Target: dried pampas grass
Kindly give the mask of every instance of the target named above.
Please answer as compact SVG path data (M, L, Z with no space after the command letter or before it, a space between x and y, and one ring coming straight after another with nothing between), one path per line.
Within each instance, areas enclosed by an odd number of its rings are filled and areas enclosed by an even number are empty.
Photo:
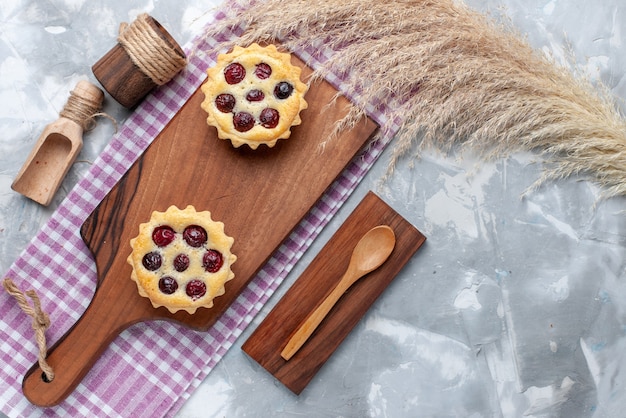
M360 103L372 104L387 113L387 120L401 119L402 127L396 139L394 159L414 153L418 156L422 146L431 146L449 153L458 144L470 147L486 159L522 150L536 151L547 157L546 173L537 183L580 174L603 187L603 197L626 195L626 123L608 91L593 85L580 75L575 75L532 48L515 32L454 0L269 0L255 1L233 10L231 16L212 28L216 33L228 26L243 26L246 30L236 43L245 45L255 42L281 42L290 49L329 47L336 52L315 73L315 77L326 77L330 72L347 78L352 88L359 92ZM365 112L357 105L341 124L348 127ZM220 46L227 49L233 45L226 41Z

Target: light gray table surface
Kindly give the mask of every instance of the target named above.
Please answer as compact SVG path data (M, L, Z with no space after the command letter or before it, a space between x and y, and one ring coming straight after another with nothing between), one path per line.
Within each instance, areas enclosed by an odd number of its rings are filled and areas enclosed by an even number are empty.
M598 187L575 178L547 184L522 200L521 195L541 174L541 163L528 153L482 164L470 155L445 157L429 151L411 169L409 161L402 161L392 177L382 182L391 154L387 150L241 337L178 413L178 417L309 416L350 417L520 417L626 417L626 199L620 198L597 202ZM114 127L103 119L85 142L85 148L47 209L12 191L10 185L44 126L56 118L70 88L80 78L91 75L90 68L110 47L119 23L146 11L159 20L182 45L194 35L218 1L130 0L93 1L77 0L0 0L0 272L6 271L113 135ZM300 396L293 395L239 349L242 344L367 192L372 189L429 238L424 246L378 300ZM498 17L507 16L533 46L560 57L571 46L580 67L612 89L623 110L626 96L626 4L619 0L471 0L469 5ZM108 97L104 110L121 123L130 113Z

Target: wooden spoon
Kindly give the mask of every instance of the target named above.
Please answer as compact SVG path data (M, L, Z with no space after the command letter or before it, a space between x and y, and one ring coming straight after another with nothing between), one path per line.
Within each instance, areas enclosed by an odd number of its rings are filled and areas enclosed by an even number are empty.
M318 326L349 287L362 277L381 266L387 259L394 248L396 240L393 230L389 226L381 225L370 229L359 241L354 249L347 269L337 285L318 307L312 312L293 335L281 353L281 357L288 360L301 348Z

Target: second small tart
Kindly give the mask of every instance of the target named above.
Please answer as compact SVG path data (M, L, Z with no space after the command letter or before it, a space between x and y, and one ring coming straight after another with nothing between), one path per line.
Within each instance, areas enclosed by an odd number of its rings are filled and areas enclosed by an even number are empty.
M230 140L235 148L245 144L256 150L261 143L273 148L278 139L287 139L291 134L291 127L301 124L300 112L308 107L304 96L308 89L307 85L300 80L301 68L291 64L291 54L280 52L274 44L263 47L253 44L246 48L235 46L232 52L219 55L215 66L207 70L208 77L202 88L205 98L201 106L208 114L207 123L216 128L219 138Z
M225 234L223 222L214 221L209 211L197 212L192 205L182 210L173 205L164 212L153 211L149 221L140 225L138 236L130 240L132 251L127 260L132 267L131 278L137 283L139 295L149 298L155 308L163 306L173 313L182 309L192 314L200 307L212 308L214 298L225 293L225 283L235 277L230 267L238 258L230 252L234 239Z

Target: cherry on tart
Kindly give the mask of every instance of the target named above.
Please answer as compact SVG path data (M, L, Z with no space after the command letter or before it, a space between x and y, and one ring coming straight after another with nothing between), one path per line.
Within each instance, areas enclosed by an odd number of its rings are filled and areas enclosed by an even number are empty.
M139 235L130 241L132 251L127 260L132 267L131 277L136 283L140 295L149 299L155 308L163 306L173 313L183 309L192 314L200 307L212 308L214 298L224 294L225 290L224 284L235 277L230 267L237 260L230 250L234 240L225 234L223 223L212 220L210 211L197 212L192 205L182 210L172 206L164 212L154 211L149 221L139 226Z
M215 273L220 270L223 264L223 256L218 250L211 249L206 252L203 257L203 266L207 272Z
M162 225L157 227L153 230L152 237L153 241L158 247L162 247L166 246L172 242L175 238L175 234L174 230L170 227L166 225Z
M224 70L224 76L225 80L228 84L233 85L240 83L245 78L246 74L245 68L240 64L235 62L228 65Z
M207 241L207 234L206 230L202 227L198 225L190 225L185 228L183 232L183 238L186 243L192 247L197 248L203 246Z
M246 96L246 100L249 102L259 102L264 100L265 96L265 95L261 90L253 89L248 92Z
M255 123L254 117L250 113L246 112L239 112L233 116L233 125L235 129L239 132L246 132L250 130L254 127Z
M142 260L142 264L145 269L149 271L156 271L161 267L162 263L162 259L159 253L155 252L149 252L143 256Z
M271 66L263 62L260 63L256 65L254 74L255 74L258 79L264 80L270 77L271 76L272 70Z
M274 89L274 94L277 99L281 100L285 100L289 98L292 94L293 92L293 86L288 82L279 82Z
M178 282L173 278L169 276L165 276L160 279L159 280L159 290L163 293L169 295L175 293L178 288Z
M260 121L263 126L269 129L273 128L277 126L279 121L279 113L275 109L267 108L260 112Z
M200 298L206 294L207 288L206 283L200 280L194 279L187 283L185 290L187 296L189 296L192 300L196 300Z
M300 112L308 107L304 97L309 87L300 80L301 68L291 64L291 54L278 51L275 45L264 47L253 44L246 48L236 46L229 54L220 54L215 65L207 71L208 78L201 88L206 97L201 106L208 114L207 123L215 127L219 138L230 140L235 148L245 144L256 150L262 143L272 148L279 139L287 139L291 134L291 127L301 124Z
M230 94L219 94L215 100L215 104L218 110L223 113L228 113L232 112L236 104L236 100L234 96Z
M178 272L184 272L189 267L190 261L189 257L187 255L183 254L178 254L175 258L173 262L174 269Z

